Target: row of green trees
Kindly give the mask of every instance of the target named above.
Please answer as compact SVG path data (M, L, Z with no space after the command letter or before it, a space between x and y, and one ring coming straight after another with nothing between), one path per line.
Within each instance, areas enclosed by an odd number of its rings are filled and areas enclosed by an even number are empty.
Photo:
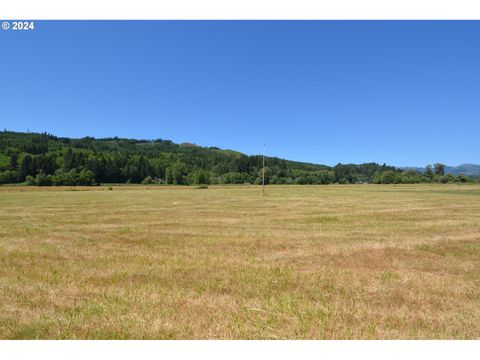
M376 174L373 180L373 183L380 184L401 184L424 183L462 183L473 182L476 180L461 174L457 176L450 174L433 174L421 173L417 171L413 170L407 170L402 172L387 171Z
M381 166L371 175L356 171L345 172L342 168L346 165L338 165L330 170L311 171L297 170L288 170L285 176L274 175L268 166L265 170L265 183L270 184L328 184L339 183L343 184L358 183L396 184L403 183L441 182L441 183L474 181L475 180L463 175L456 176L439 172L432 173L427 170L423 173L413 170L400 171L396 170L381 170ZM122 181L111 181L118 182L152 184L173 184L180 185L203 184L262 184L262 169L258 170L252 174L247 173L231 172L219 175L207 170L196 170L189 172L183 163L175 163L165 169L163 178L151 170L151 166L147 165L147 171L134 172L130 166L119 170L124 176L118 176ZM67 169L62 167L47 175L43 168L33 172L35 176L31 175L32 172L27 172L13 168L0 172L0 184L17 183L26 181L29 185L93 185L98 182L93 171L84 167Z
M100 183L129 183L189 185L194 184L261 184L263 172L261 156L248 156L232 151L201 147L190 144L179 145L167 140L158 139L151 141L113 138L103 139L95 139L90 137L79 139L60 138L47 134L38 134L7 132L0 132L0 184L21 183L44 186L55 185L92 185ZM467 182L473 179L463 176L445 175L445 165L441 164L430 165L422 172L411 170L403 171L395 167L373 163L363 164L339 164L333 167L291 161L268 157L266 161L265 180L267 184L398 183L437 182Z
M25 178L28 185L45 186L69 186L82 185L87 186L96 185L94 174L92 171L85 169L77 170L79 169L71 169L70 171L66 172L59 168L54 175L47 175L42 172L38 173L35 177L29 175Z

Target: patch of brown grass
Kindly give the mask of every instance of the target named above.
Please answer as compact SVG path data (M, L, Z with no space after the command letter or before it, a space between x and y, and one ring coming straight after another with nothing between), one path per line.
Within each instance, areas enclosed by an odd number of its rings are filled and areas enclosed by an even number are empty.
M386 186L269 186L264 199L259 187L212 187L201 191L190 187L120 186L108 192L105 187L62 188L0 187L0 338L136 339L157 338L206 339L419 339L479 338L480 331L480 187L475 185L410 185Z

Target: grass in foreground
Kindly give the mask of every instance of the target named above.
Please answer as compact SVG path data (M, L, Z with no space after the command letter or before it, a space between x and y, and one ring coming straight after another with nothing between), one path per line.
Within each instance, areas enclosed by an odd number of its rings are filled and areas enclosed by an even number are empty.
M424 185L390 186L361 185L357 186L270 186L264 199L259 187L216 187L205 189L174 187L131 187L65 188L0 187L0 338L137 339L149 338L202 339L206 338L229 339L385 339L480 338L480 186Z

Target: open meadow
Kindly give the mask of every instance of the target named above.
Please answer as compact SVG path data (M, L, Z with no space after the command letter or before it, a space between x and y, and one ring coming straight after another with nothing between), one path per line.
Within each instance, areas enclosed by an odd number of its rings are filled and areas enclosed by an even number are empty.
M480 339L480 185L403 185L268 186L265 198L258 186L211 187L205 190L191 187L140 186L62 187L0 187L0 339L306 339Z

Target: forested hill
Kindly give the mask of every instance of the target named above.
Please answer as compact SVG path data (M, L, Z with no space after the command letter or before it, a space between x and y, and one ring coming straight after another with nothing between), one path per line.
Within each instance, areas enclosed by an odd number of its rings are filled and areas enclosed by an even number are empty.
M96 139L91 137L77 139L58 137L49 134L23 133L5 131L0 133L0 184L13 183L26 183L34 185L91 185L101 183L160 183L184 185L193 184L260 184L262 177L262 156L248 156L238 152L211 147L202 147L191 144L176 144L168 140L142 140L115 138ZM285 160L274 157L266 157L266 184L327 184L332 183L401 182L439 181L444 174L436 168L433 175L410 171L403 171L394 167L372 163L359 165L338 165L334 167ZM455 177L446 181L469 181L466 177L459 179Z

